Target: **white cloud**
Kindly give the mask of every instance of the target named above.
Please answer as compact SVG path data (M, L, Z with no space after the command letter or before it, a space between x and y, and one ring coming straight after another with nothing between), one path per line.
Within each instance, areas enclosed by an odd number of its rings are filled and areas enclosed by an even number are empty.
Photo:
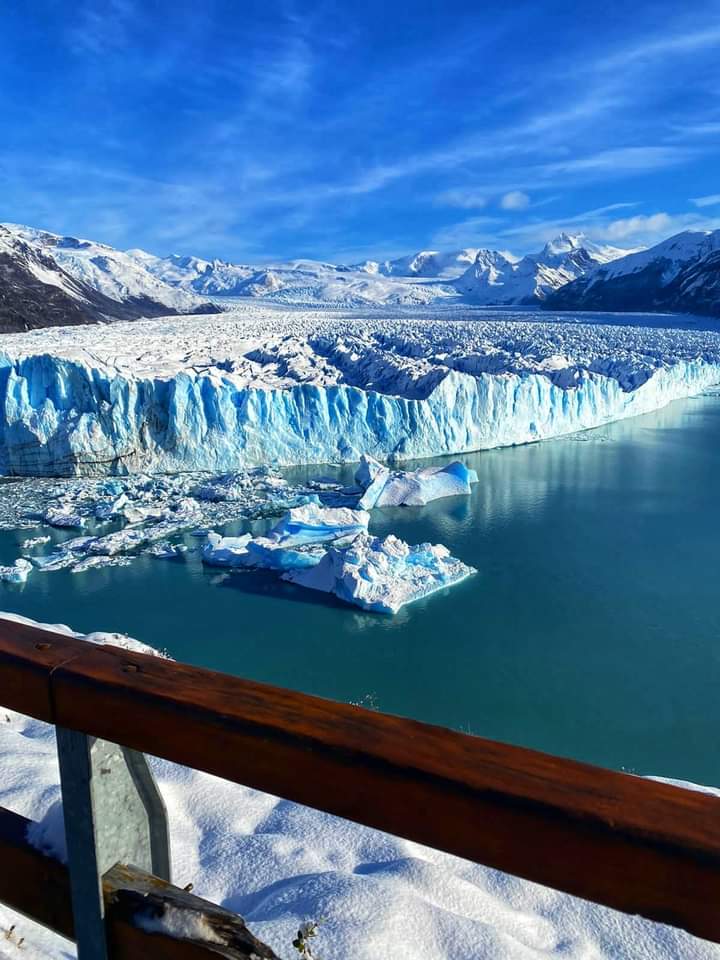
M487 199L484 194L475 189L456 188L445 191L436 197L436 202L450 206L466 209L479 209L487 206Z
M703 208L709 206L720 205L720 194L715 194L701 197L693 198L690 201L697 207Z
M530 203L530 198L526 193L516 190L507 193L503 195L500 201L500 206L505 210L522 210L527 208Z

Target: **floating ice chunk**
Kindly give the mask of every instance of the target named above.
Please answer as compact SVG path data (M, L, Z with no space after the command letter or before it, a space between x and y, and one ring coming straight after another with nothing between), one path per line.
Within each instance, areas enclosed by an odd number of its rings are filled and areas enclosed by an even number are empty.
M289 485L286 479L273 473L269 467L259 467L251 470L235 472L213 477L198 485L193 489L193 494L197 499L211 502L244 501L250 492L261 490L273 493L277 491L286 491Z
M100 520L105 520L124 515L124 508L131 502L125 493L121 493L119 496L108 502L99 504L95 511L96 518Z
M22 550L29 550L46 543L50 542L51 538L50 536L38 536L38 537L26 539L22 544Z
M282 571L312 567L319 563L325 553L325 547L323 543L301 545L296 548L279 545L277 541L267 538L257 538L248 542L247 553L247 564L250 566Z
M430 467L408 472L400 471L392 472L368 455L364 455L355 476L356 483L365 491L358 504L362 508L369 509L376 506L424 505L434 500L457 495L470 495L472 484L478 481L477 473L458 461L443 467Z
M345 508L326 508L314 502L299 507L291 508L266 536L253 538L249 534L239 537L222 537L215 533L209 534L207 543L203 548L203 562L213 566L252 567L283 571L312 567L319 563L325 552L325 544L348 540L367 530L370 515L366 512Z
M75 562L70 568L72 573L83 573L90 569L114 566L127 566L132 562L132 558L125 556L114 556L98 555L96 556L89 556Z
M208 534L207 542L202 549L202 562L211 566L225 566L230 567L247 566L247 546L252 537L249 533L239 537L223 537L219 534L212 532Z
M411 546L392 535L382 539L361 533L347 547L331 546L321 561L313 569L289 571L282 575L284 579L302 586L334 594L341 599L370 611L394 614L403 606L441 589L457 583L476 571L452 556L445 546L426 544Z
M86 554L90 546L97 538L90 536L85 537L77 537L58 544L53 552L47 556L33 557L33 564L44 572L52 572L74 566L78 560Z
M24 583L27 579L29 574L33 568L33 564L23 558L18 558L12 566L0 566L0 581L12 583Z
M84 527L86 523L85 518L76 511L74 511L70 505L63 505L59 506L49 506L43 513L42 518L46 523L52 526L62 528L73 528L80 529Z
M168 542L162 542L152 545L146 552L153 557L164 559L174 559L182 556L188 549L185 544L172 544Z
M284 547L307 545L315 543L325 543L354 536L367 530L370 518L366 511L346 508L331 508L323 507L316 503L310 503L303 506L290 509L271 531L267 538Z
M355 474L355 482L365 491L357 505L362 509L371 509L378 505L378 501L390 477L389 469L370 456L363 455L358 469Z

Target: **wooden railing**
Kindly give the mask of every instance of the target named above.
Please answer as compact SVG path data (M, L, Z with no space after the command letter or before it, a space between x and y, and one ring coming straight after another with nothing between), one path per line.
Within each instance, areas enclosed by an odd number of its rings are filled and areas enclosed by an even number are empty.
M0 703L37 719L202 770L513 874L610 907L680 927L700 937L720 942L720 802L712 796L436 727L112 647L102 647L0 619ZM32 849L25 839L26 821L6 811L0 815L0 858L13 868L0 871L0 900L69 937L73 932L66 868ZM118 867L105 876L108 956L186 957L218 954L182 952L199 947L139 929L129 906L143 884L154 883L170 897L183 895L168 885ZM152 935L154 951L143 954L136 941ZM214 909L200 901L182 904L183 909ZM232 926L231 916L217 908L220 923ZM239 947L223 956L249 956Z

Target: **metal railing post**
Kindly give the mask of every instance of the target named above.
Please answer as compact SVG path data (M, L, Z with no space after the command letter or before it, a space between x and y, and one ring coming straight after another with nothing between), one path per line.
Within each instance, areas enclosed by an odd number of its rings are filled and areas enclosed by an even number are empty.
M66 728L57 727L56 732L74 921L79 960L107 960L102 885L103 874L117 863L132 865L170 881L170 857L167 818L165 807L144 755L101 739L96 739Z

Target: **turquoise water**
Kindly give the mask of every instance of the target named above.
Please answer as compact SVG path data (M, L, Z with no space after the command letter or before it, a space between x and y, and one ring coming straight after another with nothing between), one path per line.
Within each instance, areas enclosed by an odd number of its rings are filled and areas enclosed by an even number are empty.
M66 622L80 630L118 630L166 650L176 658L252 678L263 680L613 767L720 785L718 726L720 679L720 504L720 395L676 402L660 412L565 439L463 457L481 478L470 498L439 501L426 507L375 510L371 529L378 534L393 532L410 542L439 541L480 571L475 577L388 618L365 613L259 573L226 574L203 567L195 557L180 562L141 558L129 567L74 573L33 574L25 587L0 585L0 607L50 622ZM18 543L34 532L0 533L0 562L11 562L19 553Z

